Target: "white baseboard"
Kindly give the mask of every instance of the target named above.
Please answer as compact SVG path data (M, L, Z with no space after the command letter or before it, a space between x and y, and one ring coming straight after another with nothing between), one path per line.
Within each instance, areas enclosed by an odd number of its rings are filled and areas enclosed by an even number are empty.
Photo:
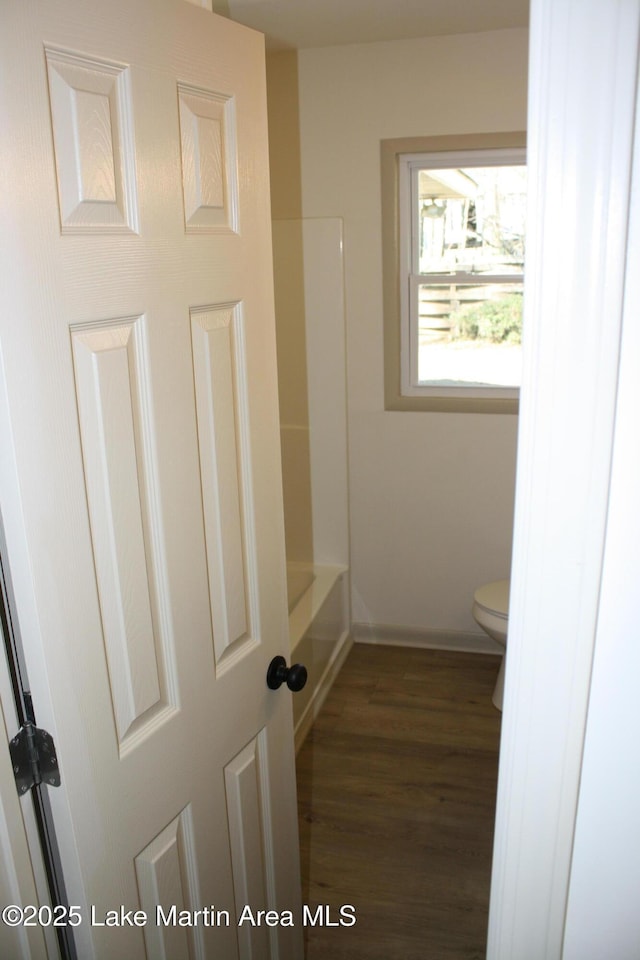
M318 715L336 677L353 645L353 637L347 629L340 637L336 643L329 661L313 692L308 704L296 724L294 734L296 754L302 745L314 721Z
M352 628L353 639L357 643L363 643L396 646L417 647L428 649L437 649L495 655L504 654L504 648L487 635L483 633L429 629L420 629L402 626L360 623L353 623Z

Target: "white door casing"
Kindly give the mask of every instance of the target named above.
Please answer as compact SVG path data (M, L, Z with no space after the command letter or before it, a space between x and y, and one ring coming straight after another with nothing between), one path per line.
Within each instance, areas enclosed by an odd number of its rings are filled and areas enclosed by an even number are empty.
M576 951L576 925L585 902L594 903L596 885L582 871L593 852L575 846L584 840L584 824L602 799L594 794L593 745L584 739L589 724L599 730L591 707L601 710L602 683L609 668L598 644L625 646L621 636L599 637L599 623L611 621L610 577L634 559L626 544L611 540L604 554L608 523L619 519L620 499L610 513L612 449L616 438L619 469L637 470L632 449L625 449L625 432L616 437L616 401L624 429L636 394L618 393L621 334L631 315L624 310L624 293L633 261L628 255L628 229L638 208L638 194L630 187L636 114L640 2L631 0L532 0L528 136L530 184L523 385L521 399L511 601L487 957L493 960L558 960L562 957L600 958L602 944L591 937L588 953ZM637 832L637 818L629 819L627 799L614 804L626 827ZM601 900L600 937L617 918ZM629 614L629 587L619 591L621 621ZM604 876L617 872L615 848ZM637 498L625 505L637 520ZM582 825L576 815L583 804L587 810ZM621 771L616 785L626 783ZM606 776L601 789L610 790Z
M620 360L607 528L594 655L573 848L562 960L610 956L622 960L635 960L640 954L640 916L637 895L640 886L640 824L637 817L640 776L638 677L640 673L637 601L640 578L640 433L637 426L640 407L640 276L637 270L640 254L640 106L637 102Z
M7 189L2 231L3 297L0 338L8 415L2 446L0 488L10 564L38 723L55 735L63 786L50 792L70 900L81 905L85 921L75 930L82 957L148 956L300 957L299 878L290 693L268 691L264 678L272 655L287 652L286 589L278 433L263 51L260 35L188 4L168 0L28 2L3 8L3 73L0 107L8 135L2 173ZM193 909L210 905L231 915L230 926L155 927L155 904ZM235 927L235 915L244 906L294 911L297 927ZM121 905L148 911L148 926L113 930L88 923L92 903L98 920Z

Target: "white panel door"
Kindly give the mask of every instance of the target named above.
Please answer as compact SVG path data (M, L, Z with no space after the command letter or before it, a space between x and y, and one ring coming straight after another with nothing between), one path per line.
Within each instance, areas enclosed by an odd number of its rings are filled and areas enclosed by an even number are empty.
M55 735L63 786L50 791L69 899L81 907L83 922L74 930L81 958L300 958L302 954L292 723L289 691L269 691L264 678L272 656L288 652L272 286L263 50L261 36L190 4L168 0L25 0L2 8L2 298L0 335L3 398L7 406L0 464L0 493L16 599L39 725ZM283 923L236 926L244 907L281 912ZM143 911L144 924L104 925L120 908Z

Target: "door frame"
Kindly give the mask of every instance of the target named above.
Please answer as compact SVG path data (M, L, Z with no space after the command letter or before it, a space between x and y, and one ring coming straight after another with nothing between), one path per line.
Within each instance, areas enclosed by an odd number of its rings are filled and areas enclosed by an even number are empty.
M531 0L528 148L530 187L523 385L521 395L511 601L487 957L491 960L509 960L514 957L556 960L564 955L567 905L573 887L581 878L574 856L574 836L579 807L589 797L580 791L591 687L599 680L596 644L616 419L620 343L623 326L628 224L640 211L639 195L630 193L637 88L639 0Z
M44 858L39 838L34 807L30 790L22 799L18 796L9 750L9 741L20 727L3 636L0 641L0 732L5 741L0 752L0 832L0 899L3 905L14 903L22 906L50 903ZM12 928L3 923L0 927L0 952L3 956L28 957L34 960L59 957L58 943L51 928Z
M531 223L527 283L529 324L525 340L525 373L521 402L512 598L491 903L488 957L495 960L534 956L539 960L561 957L592 668L603 558L614 425L624 269L629 181L611 174L630 162L635 96L627 81L636 68L638 0L532 0L530 73L529 152L536 220ZM563 265L562 283L569 282L560 232L553 229L566 215L571 196L553 184L559 170L565 178L575 177L603 200L580 229L596 256L575 259L570 283L585 284L591 298L611 295L621 306L598 320L579 300L563 297L556 266ZM28 832L12 834L11 852L17 875L34 891L33 869L37 875L38 844L31 843L31 862L25 855ZM15 508L12 565L20 562L20 498L9 471L4 476ZM580 363L575 363L571 333L579 324L585 333ZM589 489L576 504L571 483L590 477ZM0 666L2 701L8 723L4 661ZM576 427L590 422L598 428L591 436ZM596 243L601 233L614 239L612 247ZM612 86L626 76L626 93ZM611 147L607 153L596 149L603 141ZM632 209L640 213L640 200L635 196ZM20 801L10 798L13 814ZM549 611L543 621L536 612Z

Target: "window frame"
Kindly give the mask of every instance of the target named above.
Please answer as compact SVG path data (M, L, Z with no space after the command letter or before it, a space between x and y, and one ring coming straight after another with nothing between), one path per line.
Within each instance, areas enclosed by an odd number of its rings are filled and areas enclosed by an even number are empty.
M385 410L423 410L427 411L517 413L519 389L506 387L448 386L412 385L410 362L416 363L417 343L417 326L402 318L409 316L409 285L406 278L413 274L411 259L411 244L408 232L401 230L402 213L401 205L410 186L406 156L411 155L411 161L427 157L434 168L452 166L452 156L456 155L456 166L473 165L466 162L467 157L477 164L487 166L525 162L526 135L521 131L499 134L465 135L395 139L381 141L383 264L385 379ZM429 283L437 283L438 275L425 275Z

